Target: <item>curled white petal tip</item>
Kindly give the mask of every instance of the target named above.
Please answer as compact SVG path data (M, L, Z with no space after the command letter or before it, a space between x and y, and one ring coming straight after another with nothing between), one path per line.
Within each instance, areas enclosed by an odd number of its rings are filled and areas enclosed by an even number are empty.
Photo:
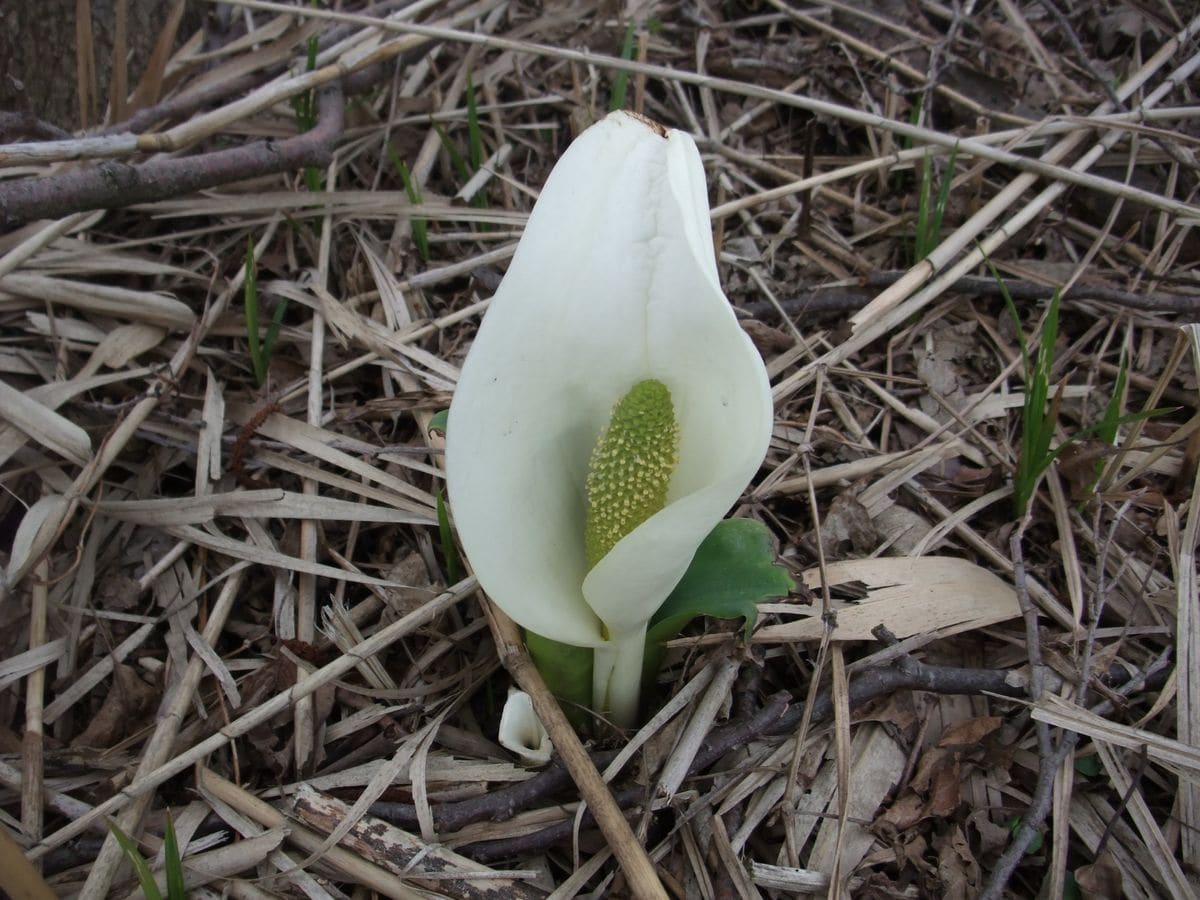
M528 765L542 765L550 760L552 745L547 732L533 709L531 698L527 693L516 689L510 689L501 717L498 736L500 744L515 754Z
M642 627L683 575L701 541L734 504L763 461L774 415L763 361L737 322L718 282L703 166L692 138L626 113L614 113L584 132L565 152L544 186L510 266L464 364L449 416L446 456L448 488L460 539L482 587L520 625L563 643L596 648ZM668 487L667 505L623 538L589 572L584 550L585 484L591 451L618 400L643 379L658 379L670 390L679 427L679 462Z

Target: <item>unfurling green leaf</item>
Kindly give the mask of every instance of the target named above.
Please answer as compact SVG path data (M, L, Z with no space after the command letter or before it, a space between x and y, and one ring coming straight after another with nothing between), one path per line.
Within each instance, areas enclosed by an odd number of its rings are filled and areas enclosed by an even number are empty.
M656 667L661 656L661 643L676 637L691 620L702 615L725 619L743 618L743 635L748 638L757 616L757 604L771 598L785 596L795 589L795 582L783 567L776 564L767 528L756 520L736 518L721 521L700 545L686 574L651 620L647 636L647 667Z

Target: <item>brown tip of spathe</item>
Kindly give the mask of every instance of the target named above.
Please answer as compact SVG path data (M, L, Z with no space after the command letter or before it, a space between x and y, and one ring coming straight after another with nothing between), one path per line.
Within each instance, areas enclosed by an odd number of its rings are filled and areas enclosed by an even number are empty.
M664 139L666 138L668 129L660 123L640 113L630 111L626 111L626 115L638 121L657 134Z

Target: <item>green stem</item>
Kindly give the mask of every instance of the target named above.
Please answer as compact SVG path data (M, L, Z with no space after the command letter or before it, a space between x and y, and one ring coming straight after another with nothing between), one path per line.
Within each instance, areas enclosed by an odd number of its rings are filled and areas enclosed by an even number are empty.
M584 732L591 725L591 718L587 711L590 707L593 679L593 653L591 649L564 644L525 629L526 645L535 664L551 692L560 700L564 713L577 731Z
M644 623L640 628L615 637L608 645L596 648L594 656L593 687L594 708L608 714L618 727L630 727L636 722L642 683L642 667L646 636L646 627Z

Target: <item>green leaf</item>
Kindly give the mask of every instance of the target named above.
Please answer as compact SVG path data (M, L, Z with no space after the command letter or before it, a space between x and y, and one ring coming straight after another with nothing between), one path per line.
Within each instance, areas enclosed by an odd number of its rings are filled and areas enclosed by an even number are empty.
M1086 777L1098 777L1102 771L1102 764L1096 754L1090 754L1076 759L1074 765L1076 773Z
M430 431L441 431L443 434L446 433L449 409L438 411L431 419L428 427Z
M628 70L619 70L614 79L609 111L616 111L624 108L626 101L626 96L629 74ZM635 23L631 21L627 27L624 37L620 54L620 58L624 60L632 60L635 32Z
M168 809L163 841L164 864L166 876L167 894L169 900L186 900L187 894L185 885L183 865L172 816Z
M310 90L293 98L293 105L300 132L307 132L316 125L315 90ZM315 166L306 166L303 171L306 185L310 193L319 193L323 186L322 172ZM316 34L308 38L306 49L306 71L312 72L316 67L319 44ZM317 3L313 0L311 6L316 9Z
M928 152L923 159L922 176L920 187L915 248L915 262L924 259L937 247L943 219L953 181L954 168L958 151L957 143L949 155L941 186L935 199L932 190L932 157Z
M423 201L419 186L412 177L406 163L402 160L389 142L387 146L387 153L402 182L410 203L416 206L421 205ZM422 260L429 261L430 251L428 237L428 223L424 218L412 217L410 221L413 238Z
M918 197L918 205L915 238L914 263L927 257L929 251L928 240L931 186L932 180L932 162L930 154L927 150L922 160L921 176Z
M675 589L651 619L647 637L647 655L658 651L658 645L677 636L692 619L702 615L725 619L743 618L743 635L748 638L756 620L758 603L771 598L785 596L795 589L795 583L786 570L775 562L767 528L756 520L734 518L720 522L700 545L689 568Z
M1128 374L1128 360L1126 351L1122 349L1117 377L1113 392L1106 407L1104 415L1096 434L1100 440L1109 445L1115 445L1119 429L1119 421L1125 397L1125 390Z
M273 315L262 344L262 354L267 364L269 364L288 304L288 298L282 297L276 305Z
M1044 845L1044 831L1038 830L1030 842L1025 852L1026 856L1034 855L1040 851ZM1015 815L1010 817L1006 824L1011 835L1015 837L1022 826L1023 819L1019 816Z
M985 261L999 285L1006 305L1015 325L1015 331L1021 350L1025 388L1020 449L1013 485L1013 509L1018 518L1024 516L1042 475L1066 445L1061 446L1052 453L1050 446L1063 386L1049 406L1049 380L1054 360L1054 348L1058 331L1060 289L1054 290L1043 322L1041 339L1036 360L1032 359L1028 343L1022 330L1016 307L1004 281L990 259L985 256Z
M476 93L471 74L467 75L467 113L468 135L468 156L472 173L478 172L484 160L483 147L483 139L479 121Z
M561 643L526 629L525 634L526 644L532 658L552 694L561 701L564 714L577 731L583 731L590 725L590 717L587 711L592 704L593 684L593 650Z
M453 168L463 183L467 182L472 174L467 163L463 158L445 130L441 125L435 122L430 122L433 127L450 159Z
M149 866L138 850L133 840L117 825L115 821L110 819L108 823L109 829L134 868L138 881L147 900L162 900L162 896Z

